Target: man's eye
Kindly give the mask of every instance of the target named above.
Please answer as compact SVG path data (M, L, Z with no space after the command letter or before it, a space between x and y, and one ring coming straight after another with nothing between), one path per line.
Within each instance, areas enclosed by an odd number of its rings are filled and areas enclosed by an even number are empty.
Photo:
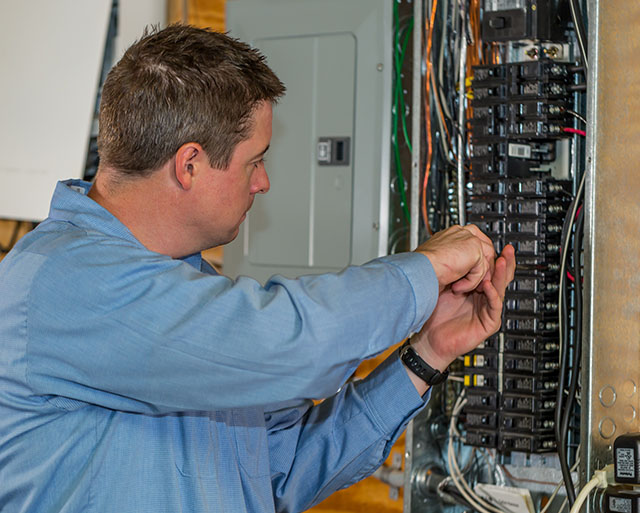
M264 165L265 161L265 158L263 158L253 163L254 168L258 168L260 165Z

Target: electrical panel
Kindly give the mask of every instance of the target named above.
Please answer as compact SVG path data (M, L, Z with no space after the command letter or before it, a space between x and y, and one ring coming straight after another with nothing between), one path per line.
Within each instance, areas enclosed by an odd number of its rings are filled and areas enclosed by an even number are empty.
M572 194L572 183L569 179L569 140L572 136L570 112L573 104L572 89L576 78L570 64L543 57L537 60L475 67L472 87L471 152L468 191L468 221L475 224L491 237L498 252L510 243L517 251L518 271L506 294L502 330L486 344L464 358L464 383L469 389L465 424L468 444L494 448L501 452L521 451L531 453L555 451L555 399L558 385L559 353L558 288L563 225ZM487 392L493 399L485 404L477 399Z
M498 253L510 244L516 249L516 275L505 294L501 329L451 366L452 381L432 392L434 405L418 417L409 431L409 468L405 483L432 483L431 475L444 475L438 487L414 486L405 500L405 512L438 512L460 507L476 511L513 511L511 503L482 502L483 486L489 482L506 491L509 485L531 490L534 510L542 510L547 499L553 503L544 511L558 512L569 493L562 489L553 495L554 483L574 481L580 433L581 395L579 391L583 261L582 246L586 119L586 71L585 40L576 30L585 6L578 0L471 0L456 4L425 3L426 97L424 109L427 153L423 190L423 241L436 229L460 222L473 223L491 238Z
M235 241L225 247L224 272L230 276L247 275L264 282L277 273L292 278L300 275L339 271L352 264L361 264L386 253L389 230L389 151L391 104L391 3L385 0L296 0L230 0L227 4L227 20L231 35L252 44L266 56L268 64L286 85L287 93L274 108L273 133L270 149L266 156L266 167L272 186L267 195L258 195Z

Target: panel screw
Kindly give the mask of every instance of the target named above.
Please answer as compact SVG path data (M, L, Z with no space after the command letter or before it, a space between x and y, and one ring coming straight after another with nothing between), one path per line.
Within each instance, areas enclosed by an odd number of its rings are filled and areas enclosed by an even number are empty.
M377 71L382 72L384 68L383 64L382 63L378 63L377 66Z

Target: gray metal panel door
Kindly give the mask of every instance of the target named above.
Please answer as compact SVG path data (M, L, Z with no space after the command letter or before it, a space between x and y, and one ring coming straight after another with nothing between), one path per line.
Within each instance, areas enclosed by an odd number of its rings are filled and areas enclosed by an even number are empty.
M280 265L302 267L318 266L339 269L349 265L351 256L352 197L353 158L349 165L319 166L314 151L319 137L348 137L353 141L356 50L356 41L352 33L291 37L259 39L255 41L267 57L270 65L286 85L290 84L287 94L275 109L272 142L266 164L272 185L271 191L256 202L247 219L249 261L255 265ZM295 124L286 121L298 119Z
M248 42L266 54L268 63L286 84L288 92L274 111L272 146L266 157L266 166L272 185L268 194L258 197L236 240L225 248L224 271L228 276L249 275L263 282L275 273L290 277L335 271L352 264L361 264L386 252L388 235L389 168L391 113L392 53L392 3L387 0L227 0L227 22L232 36ZM343 148L348 158L341 162L330 159L319 164L324 152L318 150L318 142L327 142L338 144L336 138L346 138Z

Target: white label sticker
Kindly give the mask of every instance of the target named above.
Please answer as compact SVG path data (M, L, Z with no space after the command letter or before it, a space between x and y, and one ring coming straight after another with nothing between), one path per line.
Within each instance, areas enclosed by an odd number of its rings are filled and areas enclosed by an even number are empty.
M635 478L635 465L634 450L630 448L619 448L615 450L616 464L616 477L631 478Z
M525 0L485 0L485 11L500 11L505 10L520 9L525 7Z
M517 158L530 159L531 157L531 148L529 145L509 143L508 148L508 156Z
M620 513L632 513L632 503L631 499L616 497L609 497L609 510L613 512Z

